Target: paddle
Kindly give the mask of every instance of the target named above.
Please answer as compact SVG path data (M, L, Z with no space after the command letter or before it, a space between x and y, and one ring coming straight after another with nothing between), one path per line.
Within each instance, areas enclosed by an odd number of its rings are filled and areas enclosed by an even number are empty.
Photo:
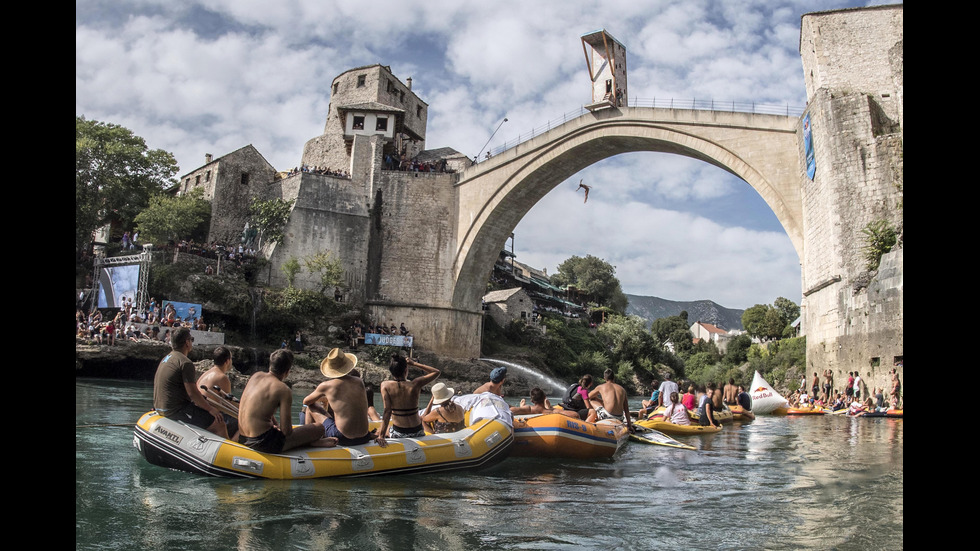
M205 384L200 387L206 392L205 397L211 403L220 411L238 419L238 406L234 403L226 399L225 397L211 389L208 389Z
M227 400L238 403L239 398L229 393L224 392L219 385L216 384L211 387L217 393L218 393Z

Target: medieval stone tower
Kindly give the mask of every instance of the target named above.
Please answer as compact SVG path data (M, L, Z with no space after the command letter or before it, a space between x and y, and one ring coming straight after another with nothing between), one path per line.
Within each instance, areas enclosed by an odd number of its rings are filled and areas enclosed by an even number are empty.
M832 368L838 375L856 368L867 381L882 380L886 371L903 362L903 6L897 5L813 13L802 16L800 47L809 107L799 126L805 247L802 260L803 326L807 339L807 373ZM892 252L885 254L877 271L869 271L864 256L867 227L876 220L896 230L899 242Z

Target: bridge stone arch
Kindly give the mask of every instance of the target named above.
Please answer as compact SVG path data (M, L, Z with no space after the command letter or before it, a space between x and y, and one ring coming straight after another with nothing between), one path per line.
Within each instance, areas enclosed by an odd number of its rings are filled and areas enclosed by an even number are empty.
M623 153L642 151L673 153L701 160L724 169L745 181L757 191L773 211L787 233L799 256L803 259L803 239L800 156L797 138L798 117L729 112L632 107L587 113L464 171L456 185L458 212L456 224L457 245L453 265L454 287L451 306L461 310L478 308L485 286L487 275L509 235L529 210L552 189L580 170L601 160Z

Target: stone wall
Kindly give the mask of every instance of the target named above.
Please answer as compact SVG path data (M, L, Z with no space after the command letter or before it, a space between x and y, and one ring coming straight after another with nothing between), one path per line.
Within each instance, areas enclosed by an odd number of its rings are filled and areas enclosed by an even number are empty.
M226 244L238 244L248 217L248 209L252 197L262 197L268 193L267 188L274 182L276 171L272 166L251 144L212 161L181 177L180 194L187 193L191 190L199 188L203 190L204 198L212 202L212 214L208 236L208 240Z
M903 74L903 5L881 6L839 10L807 14L802 17L800 47L808 98L812 98L819 89L836 90L844 93L857 92L877 94L879 102L892 119L902 122Z
M272 286L286 286L287 282L280 266L293 257L299 259L328 250L340 259L344 269L347 300L364 300L364 275L367 270L367 254L369 230L369 196L365 186L349 179L301 172L280 182L281 199L296 201L285 229L283 242L272 250L267 281ZM319 280L304 267L296 278L296 287L319 290Z
M888 7L809 14L803 17L801 51L806 77L816 170L813 180L806 177L801 122L799 132L804 241L805 247L802 261L803 331L807 337L807 373L833 368L838 387L849 371L860 371L869 387L886 385L883 376L897 359L903 359L903 279L902 244L885 258L877 272L869 272L863 249L867 240L862 230L872 221L883 220L901 231L903 224L903 135L901 122L901 62L893 57L902 53L901 5Z

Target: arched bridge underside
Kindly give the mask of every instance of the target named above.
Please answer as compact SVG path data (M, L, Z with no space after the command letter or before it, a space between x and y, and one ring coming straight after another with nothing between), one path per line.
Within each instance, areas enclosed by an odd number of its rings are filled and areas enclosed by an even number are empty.
M507 238L527 212L552 189L580 170L599 161L622 153L644 151L673 153L701 160L719 167L741 178L759 193L776 215L802 259L803 248L800 153L796 134L799 119L793 117L700 110L680 110L636 107L619 109L611 108L583 115L464 171L457 184L457 248L453 265L454 276L453 307L466 311L478 310L488 274Z

